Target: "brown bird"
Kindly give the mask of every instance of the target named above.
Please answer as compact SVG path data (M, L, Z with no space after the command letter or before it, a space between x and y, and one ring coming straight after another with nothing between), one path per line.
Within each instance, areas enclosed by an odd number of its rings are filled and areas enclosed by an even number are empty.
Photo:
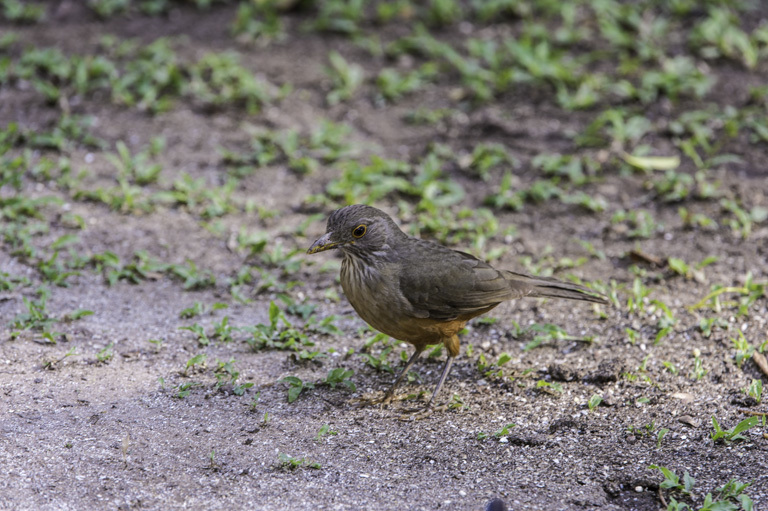
M388 215L376 208L364 205L352 205L334 211L328 219L326 233L314 242L308 250L309 254L337 248L342 250L341 283L344 293L357 313L372 327L394 338L414 345L415 351L391 387L378 402L386 403L392 400L396 389L427 345L443 343L447 349L448 356L437 384L426 409L430 408L449 372L453 361L460 351L458 334L470 319L488 312L504 301L527 297L563 298L607 304L604 297L584 287L550 278L538 277L497 269L471 255L405 234Z

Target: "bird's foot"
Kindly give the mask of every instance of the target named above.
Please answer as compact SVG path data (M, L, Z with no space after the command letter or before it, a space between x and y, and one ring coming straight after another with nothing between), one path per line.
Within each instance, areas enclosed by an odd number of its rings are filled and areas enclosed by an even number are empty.
M382 407L389 405L394 401L399 401L407 398L407 395L397 396L393 394L385 393L381 396L377 397L364 397L353 399L349 402L353 405L355 405L360 408L368 406L379 405Z

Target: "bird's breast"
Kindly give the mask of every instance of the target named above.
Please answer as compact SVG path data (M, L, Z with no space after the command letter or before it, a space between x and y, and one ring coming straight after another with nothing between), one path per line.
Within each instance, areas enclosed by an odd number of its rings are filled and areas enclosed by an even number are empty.
M421 317L415 317L412 304L404 297L400 289L398 268L386 262L381 262L372 264L349 255L343 259L341 270L341 284L347 299L361 318L374 328L396 339L411 343L421 349L428 344L435 344L449 340L461 330L466 323L466 318L457 318L453 320L438 320Z
M386 334L401 340L410 340L403 338L403 333L398 327L404 314L410 309L410 305L400 292L399 283L394 276L396 272L388 263L372 264L353 256L348 256L343 259L340 276L342 287L345 294L350 303L361 318L374 328Z

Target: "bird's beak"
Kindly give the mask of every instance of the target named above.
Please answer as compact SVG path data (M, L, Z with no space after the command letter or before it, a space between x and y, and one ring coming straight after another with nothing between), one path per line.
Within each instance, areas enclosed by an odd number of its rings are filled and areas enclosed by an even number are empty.
M313 254L327 250L333 249L338 247L341 243L331 241L332 232L327 232L321 237L315 241L307 251L308 254Z

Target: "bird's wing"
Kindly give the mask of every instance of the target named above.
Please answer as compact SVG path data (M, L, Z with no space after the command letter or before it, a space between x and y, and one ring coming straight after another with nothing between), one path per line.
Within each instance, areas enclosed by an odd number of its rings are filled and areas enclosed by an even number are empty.
M449 320L479 312L503 301L524 296L528 292L524 289L512 287L503 274L484 262L467 253L452 250L436 244L422 240L410 239L402 259L412 263L403 265L400 274L400 290L403 296L412 306L412 314L417 317Z

